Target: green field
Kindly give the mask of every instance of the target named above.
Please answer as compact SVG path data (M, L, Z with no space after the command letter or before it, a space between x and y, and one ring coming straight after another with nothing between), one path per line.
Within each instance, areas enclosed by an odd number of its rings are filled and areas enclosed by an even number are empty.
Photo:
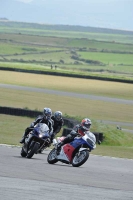
M131 68L133 68L133 64L132 66L133 60L133 54L118 54L120 53L116 54L110 53L89 52L78 52L78 53L81 57L81 58L93 60L97 60L97 59L101 62L106 65L109 65L110 66L110 70L112 70L112 66L114 65L115 66L114 69L114 71L117 64L117 69L119 66L119 70L121 70L121 66L119 65L132 65Z
M13 33L30 35L35 36L33 35L42 36L47 36L63 38L86 38L91 40L106 41L110 41L124 43L132 43L133 45L133 35L131 31L114 30L110 29L106 29L89 27L76 26L62 25L51 25L41 24L29 23L17 22L13 22L9 21L5 22L0 21L0 32L3 33Z
M17 63L18 68L21 68L22 64L30 64L34 66L34 68L38 69L41 67L44 69L50 68L51 64L58 66L58 70L67 71L65 70L81 73L96 74L99 76L109 76L125 78L129 79L133 79L133 39L132 32L110 30L106 30L96 29L95 32L91 29L83 27L55 26L51 26L32 24L16 23L11 22L5 23L0 22L0 66L6 65L9 66L8 64L16 66Z

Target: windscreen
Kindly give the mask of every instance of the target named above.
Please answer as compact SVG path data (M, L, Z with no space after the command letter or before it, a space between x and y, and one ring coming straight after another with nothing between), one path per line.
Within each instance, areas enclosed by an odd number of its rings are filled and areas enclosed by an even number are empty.
M86 131L85 133L89 138L91 140L95 143L96 143L96 139L95 135L91 132L90 131Z
M39 134L44 134L49 133L49 128L46 124L42 123L39 123L37 126Z

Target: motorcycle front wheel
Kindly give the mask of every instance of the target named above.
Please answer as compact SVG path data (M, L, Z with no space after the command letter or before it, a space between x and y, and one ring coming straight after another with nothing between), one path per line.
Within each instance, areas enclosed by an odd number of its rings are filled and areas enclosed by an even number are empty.
M88 150L83 150L85 151L78 152L76 153L72 161L72 166L74 167L78 167L82 165L86 162L89 157L89 153Z
M31 158L37 151L39 149L39 145L40 144L36 143L32 146L33 147L29 149L27 154L27 158Z
M23 150L23 146L21 150L21 155L22 157L26 157L27 153Z
M53 164L57 162L58 160L56 158L56 149L54 149L56 148L52 149L50 153L48 154L47 161L49 164Z

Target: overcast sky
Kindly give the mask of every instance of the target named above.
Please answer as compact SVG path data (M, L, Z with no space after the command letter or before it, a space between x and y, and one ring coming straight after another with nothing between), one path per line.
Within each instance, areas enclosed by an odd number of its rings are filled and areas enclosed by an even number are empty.
M98 27L111 28L116 29L133 30L133 0L0 0L0 18L5 17L10 20L17 21L34 22L48 24L54 24L75 25L87 26Z

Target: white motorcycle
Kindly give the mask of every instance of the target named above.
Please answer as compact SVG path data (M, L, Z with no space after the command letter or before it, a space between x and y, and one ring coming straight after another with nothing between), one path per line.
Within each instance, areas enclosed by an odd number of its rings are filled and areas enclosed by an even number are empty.
M65 144L61 147L61 149L59 153L57 151L57 147L60 142L64 140L65 137L61 137L53 140L53 142L54 148L52 149L48 155L47 160L49 164L53 164L58 162L59 161L63 162L61 163L72 164L73 167L78 167L82 165L88 160L89 156L89 152L94 149L96 148L96 139L95 135L91 132L90 131L86 131L84 136L77 137L76 136L72 142Z

